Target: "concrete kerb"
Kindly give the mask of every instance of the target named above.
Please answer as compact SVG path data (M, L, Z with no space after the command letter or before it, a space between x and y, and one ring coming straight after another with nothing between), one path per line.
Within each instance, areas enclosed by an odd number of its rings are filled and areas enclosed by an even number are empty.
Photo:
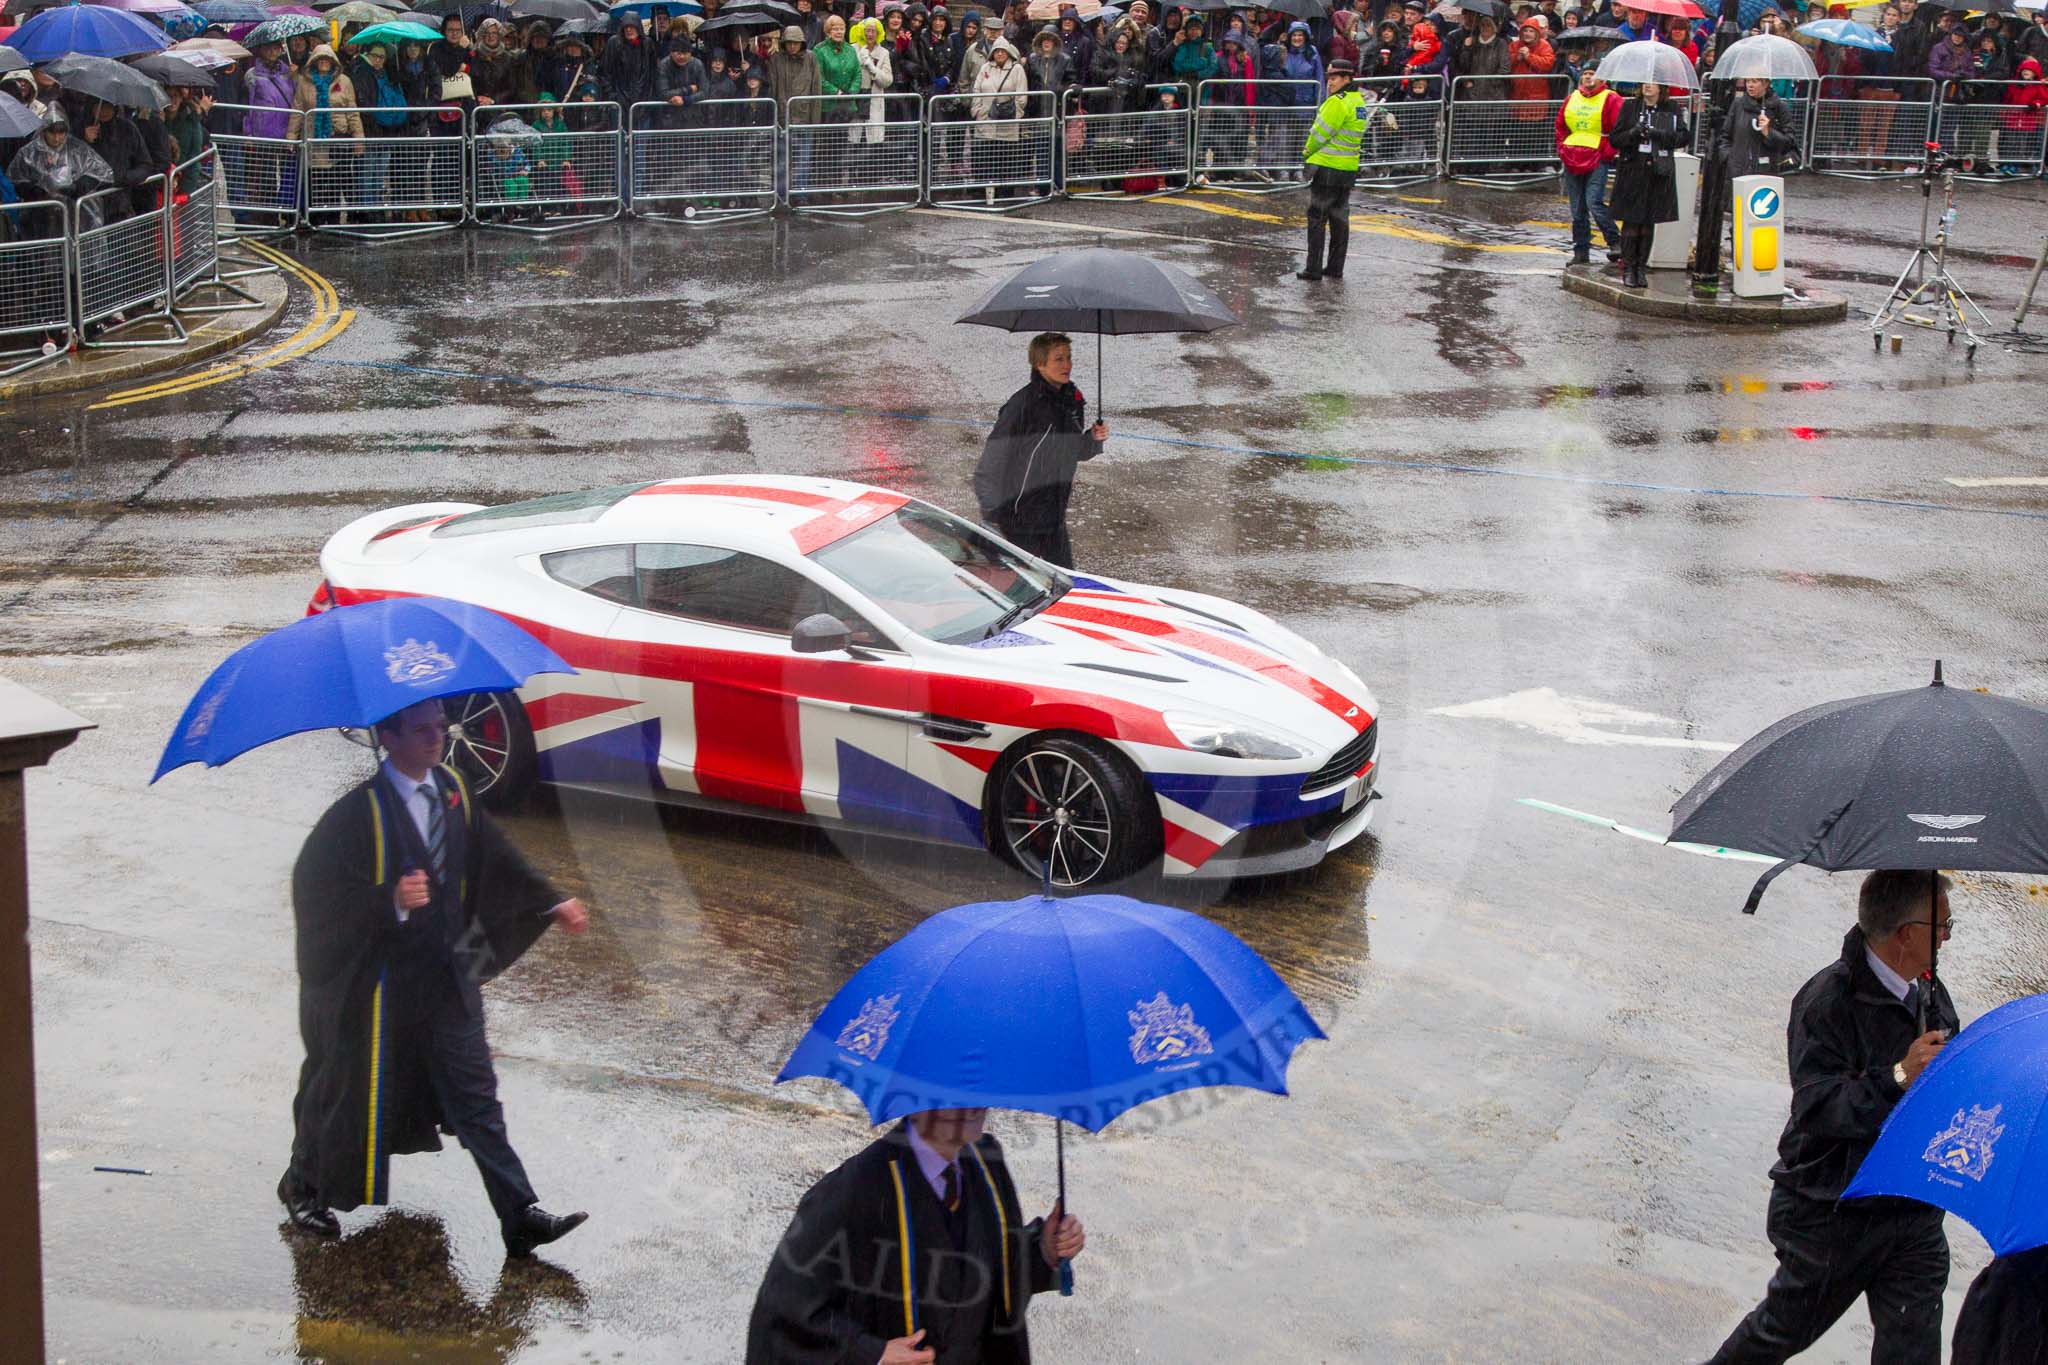
M1729 325L1766 326L1835 322L1847 317L1848 299L1843 295L1797 285L1798 295L1777 299L1739 298L1724 288L1711 299L1694 296L1689 276L1681 270L1648 271L1649 288L1641 290L1622 287L1619 275L1594 266L1572 265L1561 273L1562 288L1573 293L1617 309L1647 316Z
M73 352L64 359L27 372L11 383L0 384L0 404L128 383L169 374L248 343L273 327L286 311L290 296L288 276L278 274L248 276L236 282L258 302L229 313L196 316L188 324L188 342L176 348ZM207 286L193 291L192 302L199 305L232 302L234 297Z

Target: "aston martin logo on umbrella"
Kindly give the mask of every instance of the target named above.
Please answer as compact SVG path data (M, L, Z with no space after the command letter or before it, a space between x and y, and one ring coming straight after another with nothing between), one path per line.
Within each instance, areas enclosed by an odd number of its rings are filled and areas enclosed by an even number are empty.
M1933 829L1946 831L1964 828L1981 822L1988 817L1982 814L1972 815L1908 814L1907 819Z

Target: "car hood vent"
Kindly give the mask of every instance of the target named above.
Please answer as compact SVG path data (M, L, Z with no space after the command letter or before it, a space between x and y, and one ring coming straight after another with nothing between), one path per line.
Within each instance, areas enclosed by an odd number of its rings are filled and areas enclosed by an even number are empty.
M1069 667L1086 669L1125 676L1161 683L1178 684L1185 684L1186 679L1108 664L1087 662L1074 662Z

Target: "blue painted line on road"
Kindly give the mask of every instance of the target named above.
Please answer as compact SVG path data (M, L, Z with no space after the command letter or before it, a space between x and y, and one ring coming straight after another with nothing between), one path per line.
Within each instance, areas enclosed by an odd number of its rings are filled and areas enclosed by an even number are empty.
M1261 448L1192 439L1119 433L1116 440L1268 458L1324 462L1407 471L1522 479L1637 492L1723 498L1810 502L2048 521L2048 512L2009 508L1964 506L1925 501L1840 494L1675 485L1545 471ZM988 423L928 414L784 400L753 400L617 385L506 374L486 374L402 363L308 358L303 364L386 371L477 382L651 398L723 407L886 418L984 431Z

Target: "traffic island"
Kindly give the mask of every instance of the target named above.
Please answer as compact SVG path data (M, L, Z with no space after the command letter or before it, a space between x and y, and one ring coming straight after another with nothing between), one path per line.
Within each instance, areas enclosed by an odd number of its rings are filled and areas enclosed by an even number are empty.
M185 342L176 346L100 349L82 348L0 384L0 403L10 403L123 384L169 374L250 342L271 328L285 312L290 295L286 276L276 273L239 277L234 283L256 301L229 312L215 314L181 313L187 333ZM241 303L237 295L215 286L196 286L183 301L195 307ZM170 333L158 323L139 323L121 332L121 340L147 340Z
M1736 296L1724 283L1712 298L1694 292L1689 274L1681 270L1648 271L1648 289L1626 289L1617 270L1588 265L1570 265L1562 272L1562 286L1568 291L1624 311L1647 316L1722 324L1767 326L1835 322L1847 317L1848 297L1802 285L1789 285L1783 298L1745 298Z

